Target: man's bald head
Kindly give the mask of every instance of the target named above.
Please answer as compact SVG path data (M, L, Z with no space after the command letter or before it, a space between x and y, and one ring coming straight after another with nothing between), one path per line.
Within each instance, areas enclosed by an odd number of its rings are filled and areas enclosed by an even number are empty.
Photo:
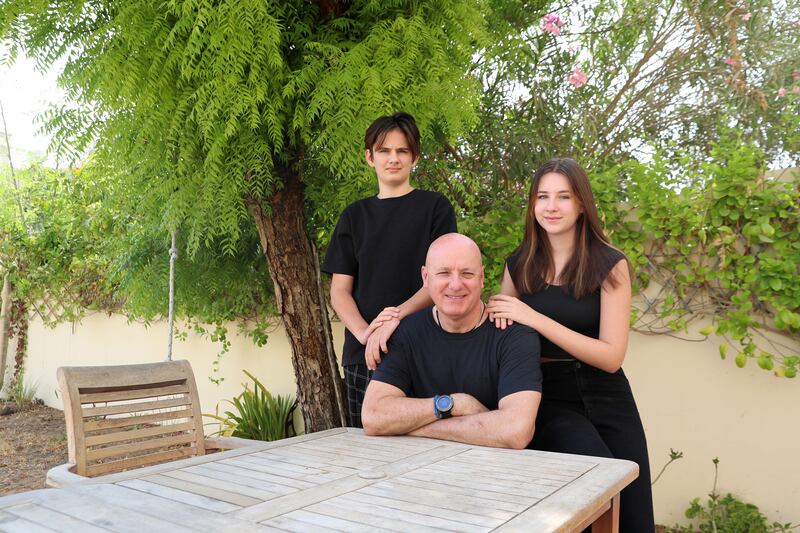
M468 323L468 329L474 326L482 315L480 300L484 279L484 274L480 250L473 240L461 234L452 233L441 236L433 242L429 248L425 264L422 268L423 282L437 309L443 325L453 328L447 331L461 331L461 327Z
M456 255L464 259L471 258L476 260L478 266L482 268L482 260L480 250L476 243L470 238L462 234L456 233L451 233L440 236L429 247L426 258L426 266L430 269L431 261L435 261L442 255L449 256Z

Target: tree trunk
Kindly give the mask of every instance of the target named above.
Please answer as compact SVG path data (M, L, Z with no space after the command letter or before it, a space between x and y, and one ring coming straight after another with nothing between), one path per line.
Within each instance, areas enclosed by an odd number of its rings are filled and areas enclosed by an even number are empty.
M24 366L24 360L27 349L27 344L29 321L27 313L27 306L24 300L17 300L12 303L16 306L16 311L14 314L14 322L12 329L17 341L15 353L14 380L19 379Z
M3 278L2 292L0 294L1 307L0 308L0 391L3 387L7 360L8 343L10 335L11 294L11 285L8 271Z
M256 198L249 196L245 198L245 203L256 224L274 287L276 301L292 350L292 362L297 383L297 399L302 409L307 433L347 425L343 386L333 348L331 332L326 303L322 297L315 249L307 233L304 206L304 191L298 175L285 167L279 170L284 186L273 194L268 203L268 213Z

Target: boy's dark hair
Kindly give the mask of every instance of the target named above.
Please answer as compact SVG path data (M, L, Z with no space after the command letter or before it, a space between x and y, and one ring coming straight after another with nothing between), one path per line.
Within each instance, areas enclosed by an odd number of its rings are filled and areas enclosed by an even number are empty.
M420 158L420 133L415 120L413 116L404 112L398 112L391 115L383 116L375 120L367 129L365 135L365 149L372 153L372 149L376 146L381 147L387 134L391 131L397 129L403 133L406 139L414 159Z

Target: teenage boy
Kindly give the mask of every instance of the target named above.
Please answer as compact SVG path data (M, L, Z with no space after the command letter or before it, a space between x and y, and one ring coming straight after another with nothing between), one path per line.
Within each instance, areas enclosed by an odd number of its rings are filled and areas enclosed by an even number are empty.
M331 305L346 327L342 359L344 369L351 426L361 427L361 406L371 373L380 361L380 351L386 352L388 339L404 317L433 303L419 276L429 246L438 236L457 231L453 207L445 197L439 193L415 189L410 185L410 173L420 158L420 134L414 118L407 113L400 112L376 119L365 132L365 157L368 164L375 169L378 185L378 194L355 202L347 207L340 217L328 248L321 270L332 275L331 288Z

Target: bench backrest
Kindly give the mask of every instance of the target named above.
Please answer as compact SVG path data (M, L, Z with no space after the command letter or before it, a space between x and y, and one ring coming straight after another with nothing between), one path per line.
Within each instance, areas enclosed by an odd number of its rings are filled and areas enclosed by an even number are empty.
M93 477L190 456L204 454L204 436L198 394L192 370L188 361L172 361L162 363L108 366L78 367L60 367L57 373L64 404L70 462L76 465L76 474Z

